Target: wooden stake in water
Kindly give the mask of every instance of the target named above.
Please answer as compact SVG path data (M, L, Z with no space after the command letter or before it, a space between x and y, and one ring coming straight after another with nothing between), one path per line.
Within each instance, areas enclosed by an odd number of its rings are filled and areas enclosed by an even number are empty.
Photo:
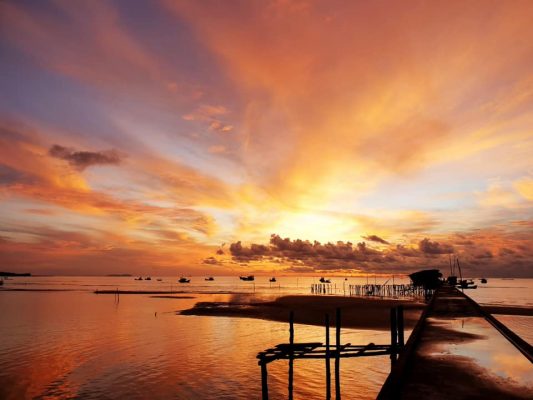
M326 400L330 400L331 398L331 387L330 364L330 348L329 325L329 314L325 314L326 337L326 347L325 358L326 366L325 364L326 372Z
M292 311L290 312L289 321L290 325L289 330L290 337L289 338L289 371L288 396L289 400L293 400L293 362L294 364L293 357L294 331L294 312Z
M404 322L403 307L404 306L400 305L397 308L397 323L398 339L398 343L400 347L400 351L402 347L403 349L404 343Z
M335 379L336 389L335 387L336 400L341 400L340 385L340 357L341 347L340 340L341 318L341 312L340 308L336 308L336 343L335 366Z
M262 400L268 400L268 390L267 369L267 365L265 361L261 361L260 363L261 369L262 393Z
M397 328L396 309L391 307L390 311L390 315L391 325L390 329L391 335L391 352L390 356L391 362L391 366L395 364L396 360L397 348Z

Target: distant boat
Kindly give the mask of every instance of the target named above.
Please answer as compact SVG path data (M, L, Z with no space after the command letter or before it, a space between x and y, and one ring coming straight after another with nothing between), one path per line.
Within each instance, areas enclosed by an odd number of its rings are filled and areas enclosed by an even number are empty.
M134 280L142 281L144 279L141 277L137 277L139 278L135 278Z
M190 281L191 280L184 277L182 277L177 281L180 283L189 283Z
M162 278L157 278L157 281L162 281Z
M321 277L319 281L322 283L330 283L332 282L328 279L323 278L325 277Z
M481 283L486 284L487 283L487 279L485 278L481 278L480 282L481 280Z
M461 280L457 286L461 288L462 289L477 289L477 287L472 280Z
M212 277L207 277L209 278L205 278L205 281L214 281L214 278Z
M146 277L145 280L151 280L151 277Z
M256 278L252 275L248 276L240 276L240 280L247 281L254 281L255 279Z
M268 281L271 282L276 282L276 278L274 277L273 277Z

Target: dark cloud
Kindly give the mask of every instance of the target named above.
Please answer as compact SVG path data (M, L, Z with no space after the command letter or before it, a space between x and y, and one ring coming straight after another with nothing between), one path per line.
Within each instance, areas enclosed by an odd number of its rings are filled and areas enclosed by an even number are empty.
M221 264L216 258L212 257L206 257L202 262L203 264L214 265L219 265Z
M55 158L62 159L69 162L73 166L79 170L83 170L88 167L95 165L117 165L121 162L121 158L116 150L109 150L96 152L86 151L78 151L55 144L49 149L49 155Z
M365 242L358 243L354 246L351 242L321 243L317 241L310 241L298 239L282 238L278 235L272 234L269 245L253 244L244 247L240 241L230 244L230 252L234 260L244 262L264 260L277 263L289 263L293 265L288 269L295 272L296 268L301 271L303 267L317 271L322 270L352 270L359 269L361 263L380 263L393 260L393 256L368 247Z
M419 250L426 254L450 254L454 252L453 246L446 244L442 244L438 242L434 241L433 242L427 238L425 238L419 242Z
M384 244L389 244L389 242L380 237L376 235L370 235L366 236L363 236L363 239L370 241L376 242Z
M267 246L258 244L253 244L249 247L242 246L241 241L239 241L230 245L230 253L240 262L259 259L264 256L265 256L269 253L269 249Z
M233 261L253 267L255 262L265 262L286 265L286 271L295 272L368 272L407 273L430 266L442 269L448 269L448 254L454 253L459 255L463 261L463 268L471 273L475 273L478 269L483 267L495 270L505 264L473 237L465 240L471 240L473 244L467 248L460 248L457 252L453 246L440 240L436 241L425 238L411 244L372 248L365 242L355 243L339 241L334 243L321 243L317 241L283 238L273 233L268 244L259 244L243 245L240 241L230 244L229 249ZM509 255L512 259L514 263L517 255ZM504 275L505 270L497 272Z
M22 172L12 168L6 165L0 164L0 185L8 185L21 182L28 182L29 178L26 174Z

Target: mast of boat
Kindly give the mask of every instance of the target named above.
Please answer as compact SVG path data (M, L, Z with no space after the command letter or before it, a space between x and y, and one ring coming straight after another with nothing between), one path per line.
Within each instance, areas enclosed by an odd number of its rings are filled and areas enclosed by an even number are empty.
M461 288L464 293L463 284L462 271L459 263L459 259L458 257L456 258L457 266L459 271L461 287Z
M452 263L451 254L449 254L449 258L450 272L450 276L454 276L453 271Z

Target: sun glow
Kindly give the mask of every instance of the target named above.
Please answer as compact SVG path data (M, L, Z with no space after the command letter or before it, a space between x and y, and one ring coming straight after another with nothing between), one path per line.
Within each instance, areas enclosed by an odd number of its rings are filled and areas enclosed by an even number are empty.
M356 223L352 221L347 222L337 215L309 211L309 212L288 213L283 216L280 221L272 227L272 231L283 237L297 238L311 241L316 240L322 242L335 242L340 240L349 241L356 241L360 239L357 229Z

